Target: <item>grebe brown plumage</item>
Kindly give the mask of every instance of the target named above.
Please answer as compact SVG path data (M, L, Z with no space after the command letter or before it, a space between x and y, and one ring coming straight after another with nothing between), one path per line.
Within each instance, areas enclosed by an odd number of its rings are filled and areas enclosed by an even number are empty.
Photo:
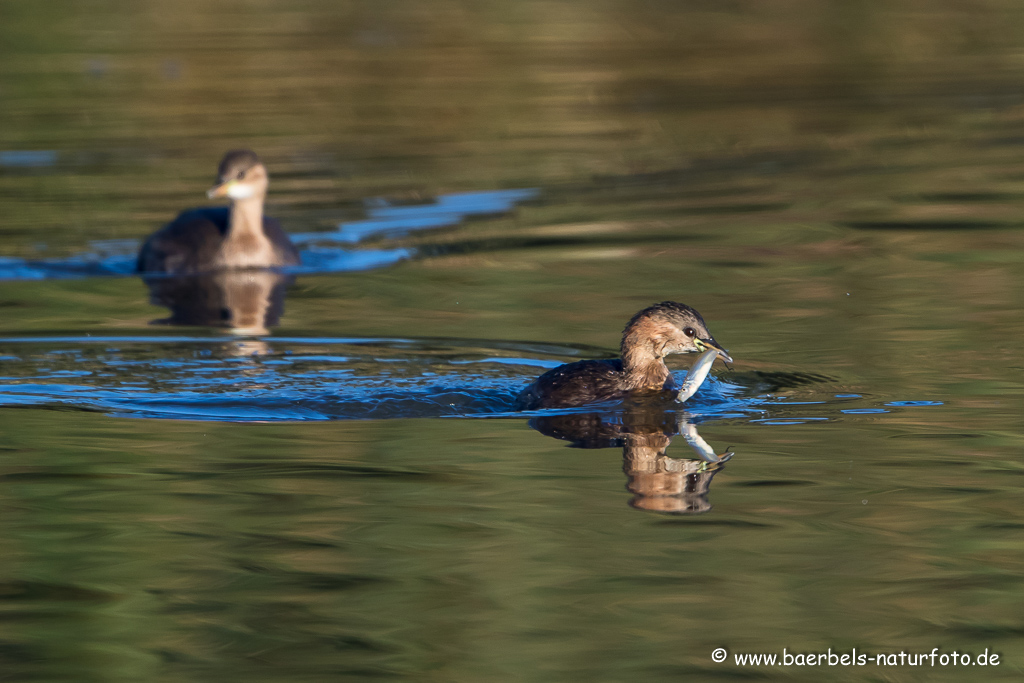
M667 354L715 351L726 361L732 360L713 338L699 313L688 305L667 301L646 308L634 315L625 328L621 344L621 358L612 360L586 360L560 366L545 373L520 393L516 400L516 409L529 410L580 406L598 402L620 399L633 394L651 394L674 390L674 383L671 374L663 360Z

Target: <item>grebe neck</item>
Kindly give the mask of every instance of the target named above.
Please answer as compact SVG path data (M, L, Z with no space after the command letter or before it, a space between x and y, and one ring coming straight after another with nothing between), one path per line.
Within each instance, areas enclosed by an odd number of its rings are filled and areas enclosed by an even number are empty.
M661 390L670 378L670 372L663 360L663 354L658 352L653 341L639 330L634 329L626 331L621 345L621 357L628 390Z
M231 203L228 233L222 245L220 257L223 265L229 267L264 267L273 264L273 247L263 229L263 197L256 197L237 201Z
M242 237L246 235L251 235L263 238L263 198L253 198L244 200L233 201L230 208L230 215L228 239Z

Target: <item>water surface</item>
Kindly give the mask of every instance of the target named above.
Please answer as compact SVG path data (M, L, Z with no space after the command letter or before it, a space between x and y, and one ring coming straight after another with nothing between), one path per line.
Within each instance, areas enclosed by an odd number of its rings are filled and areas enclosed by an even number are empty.
M1021 675L1024 596L1020 514L1024 258L1018 10L1009 3L937 4L927 13L876 3L666 7L663 3L369 4L311 2L72 8L58 16L41 4L0 3L0 96L0 423L0 544L0 669L16 680L282 681L287 680L600 681L761 678L772 680L1003 680ZM300 242L304 265L288 273L189 283L188 307L169 310L176 292L131 274L135 245L183 208L200 205L221 152L243 144L258 149L272 173L268 208ZM631 405L517 414L514 395L544 369L577 359L614 357L623 325L638 309L665 299L694 305L732 356L689 403L657 410ZM900 667L743 667L710 659L717 646L730 651L1000 652L1002 664L983 670ZM675 356L668 363L681 379L692 358Z

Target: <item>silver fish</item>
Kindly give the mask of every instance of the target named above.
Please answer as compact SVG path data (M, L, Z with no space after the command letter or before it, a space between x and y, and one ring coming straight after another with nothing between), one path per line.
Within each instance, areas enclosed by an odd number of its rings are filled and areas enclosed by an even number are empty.
M720 355L720 351L712 349L703 353L693 365L687 374L686 378L677 394L676 401L683 402L687 400L695 394L703 383L710 372L715 359Z

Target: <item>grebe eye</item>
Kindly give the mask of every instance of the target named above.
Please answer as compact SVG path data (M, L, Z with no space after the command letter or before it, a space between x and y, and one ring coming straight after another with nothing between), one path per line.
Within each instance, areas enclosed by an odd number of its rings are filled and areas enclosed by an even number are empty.
M696 331L693 327L688 327L683 330L683 331L686 336L692 339L692 338L696 337Z
M245 173L244 169L243 171L239 171L236 177L240 180L244 178Z

